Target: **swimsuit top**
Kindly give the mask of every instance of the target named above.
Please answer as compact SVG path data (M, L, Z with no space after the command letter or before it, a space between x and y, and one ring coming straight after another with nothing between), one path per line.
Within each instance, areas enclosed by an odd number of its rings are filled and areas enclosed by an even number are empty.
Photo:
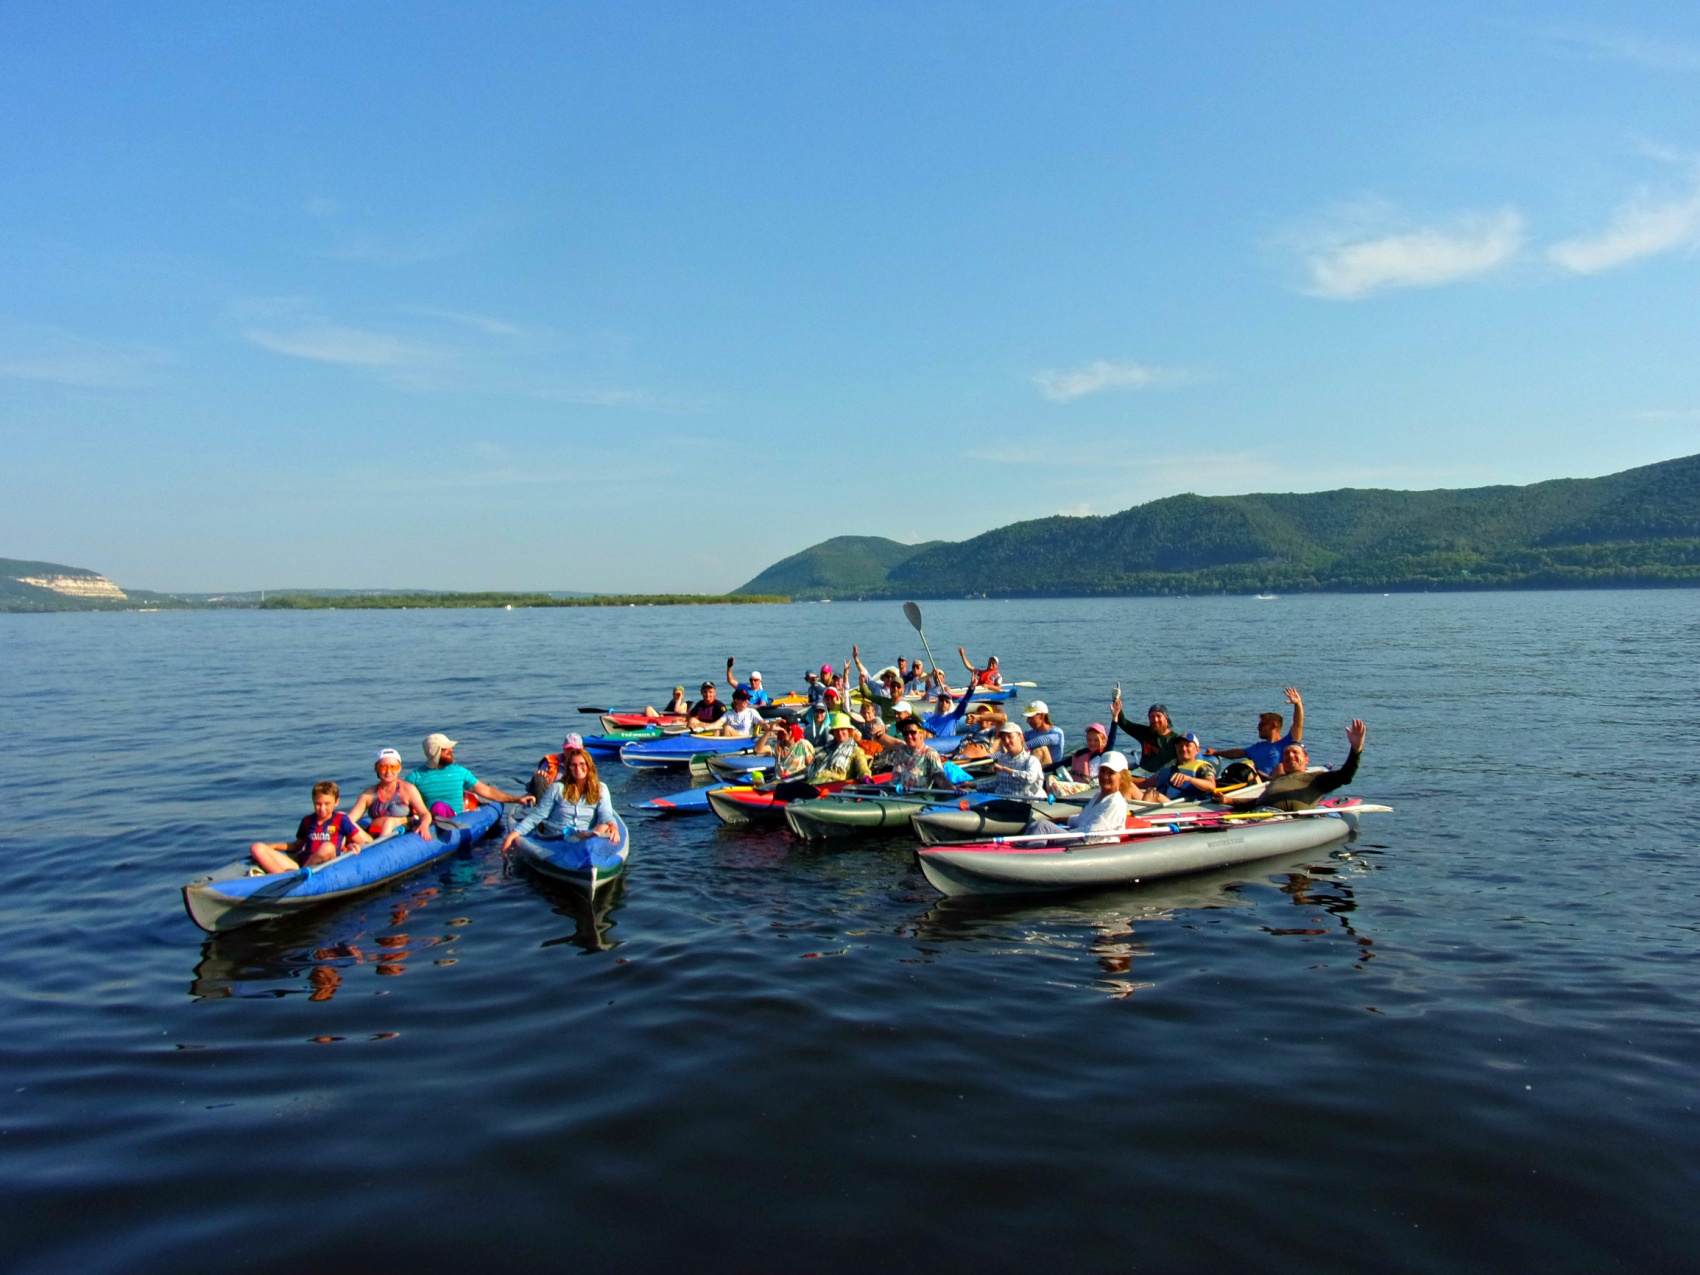
M395 792L388 799L380 798L378 791L383 785L374 786L372 802L368 805L368 817L372 819L406 817L412 808L400 792L400 780L396 780Z

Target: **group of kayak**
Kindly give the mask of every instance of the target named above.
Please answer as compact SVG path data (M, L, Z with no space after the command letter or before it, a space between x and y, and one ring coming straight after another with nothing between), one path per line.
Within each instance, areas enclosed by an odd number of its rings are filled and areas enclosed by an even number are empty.
M503 851L542 874L594 893L625 871L631 837L596 769L597 756L637 769L681 769L711 783L639 803L638 809L661 815L713 814L730 827L783 826L811 841L873 832L913 832L924 875L945 894L1035 892L1130 883L1327 845L1355 831L1359 815L1387 808L1331 796L1357 774L1368 729L1357 719L1347 729L1348 756L1337 771L1312 766L1304 741L1304 704L1297 688L1286 688L1291 724L1280 711L1260 714L1255 742L1218 751L1174 727L1164 703L1151 704L1142 722L1128 718L1117 686L1107 721L1087 725L1084 746L1071 751L1043 699L1006 712L1019 684L1006 684L996 657L977 667L959 647L967 684L953 689L940 668L902 659L871 674L854 646L848 663L807 671L802 692L774 697L757 671L741 682L727 659L728 706L711 680L687 703L682 683L663 707L580 710L601 716L603 734L568 734L560 751L541 758L523 793L503 792L455 760L455 741L436 733L424 739L425 764L403 775L400 753L383 748L374 763L375 781L341 814L334 782L314 785L313 806L290 842L254 843L247 858L184 887L185 904L196 923L211 931L268 919L363 890L455 851L505 824Z

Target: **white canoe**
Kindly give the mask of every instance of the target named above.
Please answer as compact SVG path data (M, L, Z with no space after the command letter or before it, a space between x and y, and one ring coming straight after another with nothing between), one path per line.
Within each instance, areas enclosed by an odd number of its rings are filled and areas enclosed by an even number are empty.
M1217 819L1193 828L1182 822L1171 827L1130 831L1113 841L1090 843L1084 837L1066 841L1020 838L971 844L924 846L917 851L921 868L931 884L946 895L997 895L1046 893L1127 885L1230 866L1296 851L1318 849L1349 837L1360 814L1388 809L1355 803L1349 808L1324 812Z

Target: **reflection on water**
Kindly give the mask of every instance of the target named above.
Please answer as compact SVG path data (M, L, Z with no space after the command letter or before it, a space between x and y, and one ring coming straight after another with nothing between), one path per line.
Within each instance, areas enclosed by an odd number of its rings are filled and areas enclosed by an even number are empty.
M448 966L458 963L456 943L471 920L461 915L441 922L442 933L423 933L421 926L436 928L426 910L440 911L465 889L465 879L455 882L453 868L433 883L404 882L352 903L209 936L203 940L188 991L193 998L278 997L305 992L311 1001L330 1001L356 971L368 968L374 977L395 977L424 964L423 955L430 953L429 965ZM304 986L253 986L293 982Z
M573 933L544 940L541 946L546 948L567 945L579 947L586 953L612 951L620 943L610 935L618 923L612 916L625 894L625 878L623 874L598 892L593 901L582 892L552 882L535 874L528 874L536 891L549 902L555 914L570 918L576 926Z
M919 917L912 930L926 959L946 955L946 944L968 944L991 956L1040 955L1094 963L1098 972L1082 983L1064 983L1123 999L1156 984L1131 978L1136 961L1158 955L1166 926L1194 927L1197 913L1250 906L1241 893L1249 885L1270 884L1296 908L1330 917L1311 916L1308 924L1257 927L1273 937L1345 934L1355 945L1356 969L1370 959L1373 940L1357 932L1347 917L1357 909L1351 881L1370 869L1358 851L1338 848L1327 862L1310 862L1311 849L1216 871L1090 894L1042 900L988 896L958 896L938 900Z

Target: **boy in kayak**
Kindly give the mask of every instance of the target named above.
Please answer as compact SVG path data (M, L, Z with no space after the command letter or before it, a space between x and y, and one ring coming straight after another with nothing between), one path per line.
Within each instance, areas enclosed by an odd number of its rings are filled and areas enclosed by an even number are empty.
M721 717L719 734L724 737L748 737L753 735L762 722L760 715L752 708L749 692L740 686L732 695L732 709Z
M1348 758L1339 770L1310 773L1308 753L1302 743L1288 746L1275 775L1260 794L1245 799L1224 798L1225 803L1233 806L1274 808L1289 812L1312 808L1330 793L1352 782L1358 768L1368 729L1362 719L1354 719L1346 730L1349 747Z
M1200 758L1200 743L1196 735L1188 734L1175 743L1175 761L1159 768L1146 779L1134 781L1144 794L1141 800L1157 803L1209 800L1216 795L1216 772L1213 764Z
M335 782L323 781L314 785L312 792L313 812L301 819L294 841L282 843L253 843L250 848L250 856L267 873L293 872L303 867L314 867L330 861L346 850L357 853L360 847L373 840L345 814L337 811L339 788Z
M1151 773L1174 762L1179 741L1183 738L1172 726L1166 706L1156 702L1148 708L1147 723L1136 723L1129 720L1123 712L1119 685L1114 694L1111 707L1112 719L1122 731L1139 742L1141 747L1140 767Z
M1287 747L1302 742L1304 723L1304 707L1299 691L1294 687L1285 687L1286 701L1293 706L1293 722L1291 730L1282 735L1283 719L1281 712L1267 712L1260 714L1257 725L1258 742L1242 748L1233 748L1225 750L1205 750L1204 756L1249 760L1263 779L1272 776L1280 765Z
M507 793L479 780L469 769L456 763L454 757L455 742L442 733L432 733L422 742L427 765L409 772L405 779L417 789L432 814L438 818L452 817L467 809L466 801L469 793L490 802L533 804L536 799L529 794L517 795Z
M718 701L716 687L712 682L704 681L700 686L701 698L691 708L687 716L687 724L694 729L704 726L717 725L726 711L726 706Z
M410 814L416 821L416 832L423 837L431 836L431 815L417 788L401 778L402 760L397 750L385 748L378 753L374 768L378 782L361 793L348 817L357 824L363 815L369 816L369 834L375 839L405 830Z

